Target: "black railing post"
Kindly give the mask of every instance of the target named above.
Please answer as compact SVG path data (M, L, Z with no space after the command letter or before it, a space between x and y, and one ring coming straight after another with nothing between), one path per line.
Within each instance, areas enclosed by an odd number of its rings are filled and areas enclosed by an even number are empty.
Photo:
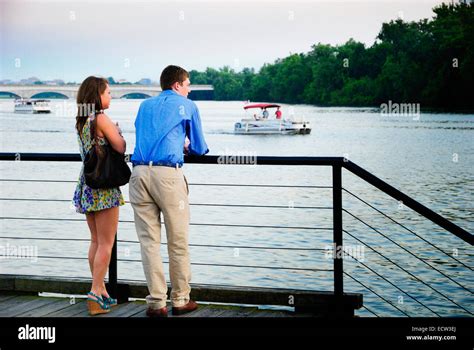
M118 284L118 275L117 260L118 262L117 253L117 233L114 240L114 244L112 248L110 263L109 265L107 289L111 296L111 297L116 298L119 304L127 302L130 295L130 290L128 284Z
M340 163L332 165L333 195L333 250L334 282L334 294L337 296L343 296L343 250L342 203L342 167Z
M112 250L108 273L109 291L110 295L114 298L118 298L118 288L117 267L117 235L116 235L114 240L114 244Z

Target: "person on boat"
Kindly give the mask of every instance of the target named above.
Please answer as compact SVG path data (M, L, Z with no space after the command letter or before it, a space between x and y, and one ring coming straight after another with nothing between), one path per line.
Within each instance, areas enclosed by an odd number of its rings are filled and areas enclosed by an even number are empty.
M263 110L263 117L264 119L268 119L269 115L269 113L267 109L265 107Z
M197 309L197 305L190 297L190 287L191 271L188 242L189 219L190 219L187 181L183 173L182 167L184 162L183 151L191 155L204 155L209 151L203 135L199 111L196 104L187 98L190 91L189 73L181 67L170 65L163 70L160 79L162 91L160 95L147 99L141 103L135 122L136 136L136 146L131 159L133 167L129 188L129 195L134 214L136 231L140 242L143 268L145 273L149 294L146 298L147 306L146 315L150 317L167 317L167 288L160 251L161 245L161 215L163 215L166 230L169 261L169 272L172 288L170 296L173 316L191 312ZM189 144L184 140L189 139Z
M91 240L88 255L89 265L92 276L92 286L87 299L88 310L91 315L106 313L110 311L111 307L117 305L117 300L110 297L103 282L108 269L118 225L119 207L125 204L120 188L92 189L85 182L84 167L82 167L77 185L74 193L73 202L77 212L85 215L91 235ZM96 143L103 144L110 144L113 149L122 154L126 152L126 143L117 124L114 124L104 112L109 107L111 99L110 90L107 79L91 76L83 81L79 88L77 97L78 111L76 119L76 129L81 157L83 162L87 153Z
M281 119L282 117L282 112L280 111L280 107L277 107L277 109L275 113L275 118L277 119Z

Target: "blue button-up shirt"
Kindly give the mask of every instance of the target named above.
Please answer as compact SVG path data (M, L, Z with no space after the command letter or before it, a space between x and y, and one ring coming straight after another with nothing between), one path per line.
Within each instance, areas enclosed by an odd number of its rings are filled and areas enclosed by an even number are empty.
M172 166L178 165L182 166L184 161L183 150L186 135L190 141L188 149L190 154L197 155L204 155L209 151L203 135L202 126L198 109L195 103L185 97L178 94L172 90L166 90L156 97L147 99L141 103L135 122L136 136L136 143L134 152L131 159L133 164L147 164L151 161L155 163Z

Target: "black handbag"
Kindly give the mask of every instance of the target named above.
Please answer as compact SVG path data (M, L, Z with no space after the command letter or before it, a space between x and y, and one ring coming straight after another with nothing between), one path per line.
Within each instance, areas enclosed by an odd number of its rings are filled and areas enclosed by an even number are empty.
M99 143L96 134L96 119L95 117L91 124L91 136L94 135L95 145L86 153L84 160L84 173L86 185L94 189L104 189L122 186L128 183L131 175L131 172L125 160L125 155L121 154L113 149L109 144L101 145Z

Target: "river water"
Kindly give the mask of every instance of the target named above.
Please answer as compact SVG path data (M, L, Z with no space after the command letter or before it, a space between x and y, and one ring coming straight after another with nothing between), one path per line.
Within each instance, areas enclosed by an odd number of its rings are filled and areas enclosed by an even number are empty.
M332 261L329 249L332 242L332 215L331 170L327 167L295 167L248 165L189 165L184 167L190 186L191 218L190 236L193 283L321 290L332 290ZM311 135L233 135L233 124L244 116L243 102L197 101L211 154L303 156L344 156L470 232L474 232L474 115L423 113L411 116L382 114L374 108L322 108L303 105L294 106L282 105L283 116L292 114L309 120L313 129ZM365 316L374 316L367 309L383 316L404 316L403 312L418 316L435 316L428 308L443 316L466 315L454 302L474 313L474 295L459 285L473 289L473 271L461 266L454 258L471 267L474 263L474 253L472 247L344 170L343 186L407 228L402 227L358 200L347 192L343 192L345 243L357 260L347 257L344 261L345 291L363 293L365 307L356 313ZM87 239L89 235L83 216L74 212L70 202L81 165L77 162L0 162L1 237ZM13 114L13 100L0 100L0 152L78 153L78 148L74 127L74 105L72 101L52 100L53 113L49 115L29 115ZM53 276L89 277L87 261L83 259L54 259L47 256L86 258L87 242L0 238L0 246L12 248L31 247L36 258L16 259L13 255L0 260L1 273ZM113 100L107 115L120 124L127 143L127 153L133 153L135 139L133 123L141 100ZM138 243L120 242L118 250L120 279L144 280ZM136 241L132 208L128 204L120 209L119 240ZM3 181L6 179L62 180L62 183ZM212 186L208 184L277 185L281 187L245 186ZM24 218L61 218L61 221L29 220ZM4 200L7 198L43 199L34 201ZM166 245L162 245L163 260L167 261ZM121 188L128 201L128 186ZM387 258L398 264L412 275L389 262ZM429 245L424 239L442 249L444 253Z

